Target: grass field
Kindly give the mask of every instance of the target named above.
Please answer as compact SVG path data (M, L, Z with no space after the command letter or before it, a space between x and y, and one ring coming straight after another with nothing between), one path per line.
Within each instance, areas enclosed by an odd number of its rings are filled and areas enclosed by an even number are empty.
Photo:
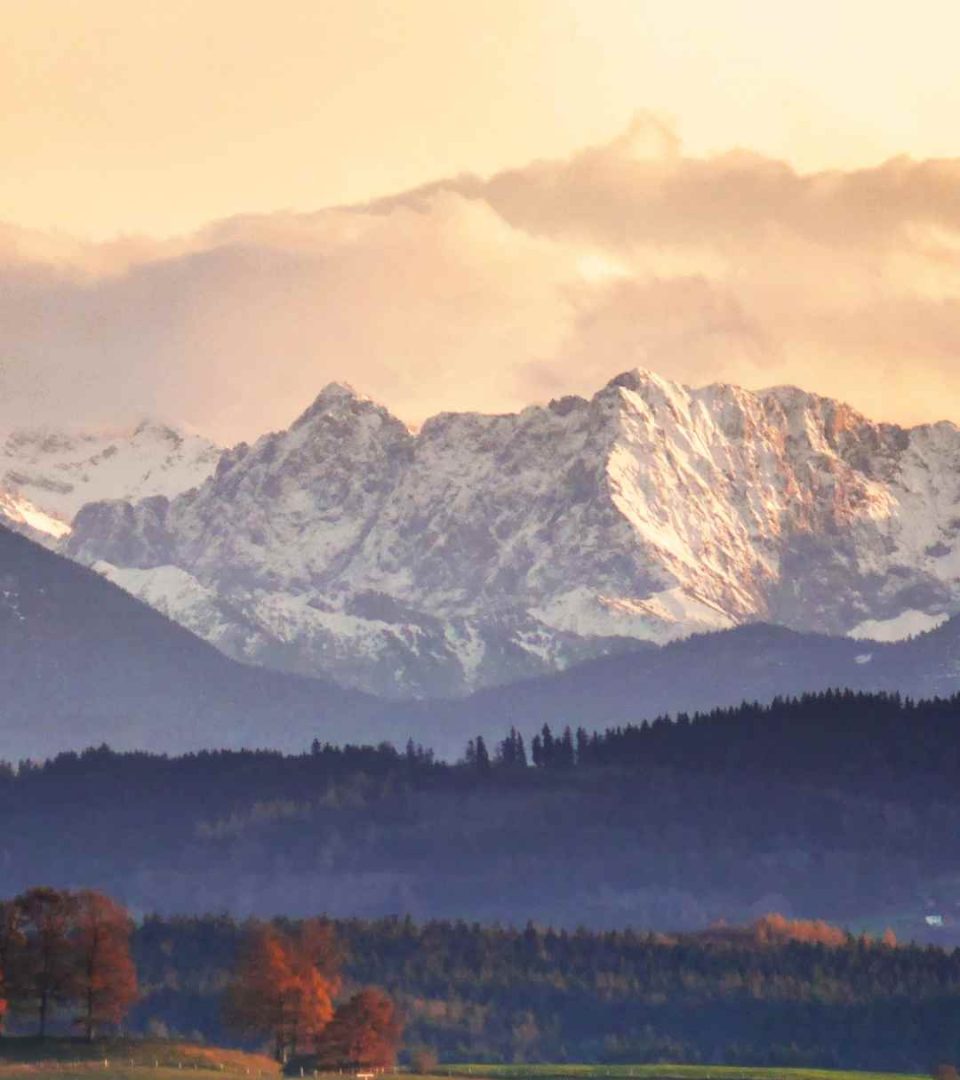
M189 1074L214 1073L222 1080L273 1080L280 1075L276 1064L270 1057L238 1051L160 1040L101 1040L90 1044L82 1040L62 1039L7 1038L0 1040L0 1080L40 1080L45 1077L55 1077L59 1080L95 1080L186 1080Z
M820 1070L816 1069L654 1064L650 1065L477 1065L441 1066L438 1071L442 1076L488 1078L492 1080L628 1080L632 1078L639 1080L930 1080L925 1076L912 1076L907 1074Z
M280 1076L277 1064L269 1057L232 1050L162 1040L105 1040L89 1044L81 1040L62 1039L0 1038L0 1080L190 1080L191 1074L198 1080L213 1080L212 1073L220 1080L275 1080ZM436 1080L443 1077L483 1080L670 1080L930 1080L926 1077L903 1074L805 1069L686 1065L461 1065L440 1065L430 1078L403 1072L401 1080ZM394 1080L387 1074L379 1080Z

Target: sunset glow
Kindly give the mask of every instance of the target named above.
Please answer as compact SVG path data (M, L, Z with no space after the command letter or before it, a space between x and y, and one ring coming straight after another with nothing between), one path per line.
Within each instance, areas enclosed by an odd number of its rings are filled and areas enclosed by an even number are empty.
M794 10L749 0L640 3L636 0L492 0L480 8L447 0L262 4L41 0L6 7L0 61L4 166L0 179L0 428L30 415L57 424L82 411L90 424L124 424L159 413L226 442L286 424L325 382L345 375L414 423L442 408L515 409L560 392L583 391L636 362L692 384L724 379L753 387L788 381L845 398L874 417L911 422L960 416L960 389L943 385L960 355L958 161L954 118L960 111L954 56L960 9L946 0L899 5L812 2Z

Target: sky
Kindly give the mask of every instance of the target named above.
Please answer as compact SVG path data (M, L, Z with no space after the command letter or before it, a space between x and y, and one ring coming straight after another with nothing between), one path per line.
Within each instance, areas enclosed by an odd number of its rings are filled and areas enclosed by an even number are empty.
M507 410L567 392L590 393L620 370L639 365L690 382L793 383L846 399L873 417L908 423L960 417L960 82L955 76L960 7L952 0L880 4L848 0L790 5L748 0L275 0L271 3L212 0L0 0L0 141L0 424L122 424L153 413L229 442L287 424L329 380L348 380L413 423L441 409Z

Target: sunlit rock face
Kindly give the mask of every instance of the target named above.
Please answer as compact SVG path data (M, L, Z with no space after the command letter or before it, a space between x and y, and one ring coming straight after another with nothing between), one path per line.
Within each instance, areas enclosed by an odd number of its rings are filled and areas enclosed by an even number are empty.
M453 694L567 666L578 659L754 621L887 640L932 628L960 608L960 431L950 423L907 430L871 422L840 403L787 387L756 393L721 384L693 390L637 369L618 376L589 399L571 397L509 415L440 414L413 433L386 409L339 384L330 385L289 429L224 453L210 478L186 494L89 504L78 512L65 550L238 658L296 671L329 674L348 684L396 697Z

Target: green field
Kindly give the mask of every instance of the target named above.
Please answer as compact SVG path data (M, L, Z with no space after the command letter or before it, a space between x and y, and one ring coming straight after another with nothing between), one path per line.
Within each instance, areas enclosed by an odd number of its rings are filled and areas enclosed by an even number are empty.
M764 1068L723 1066L652 1064L648 1065L478 1065L441 1066L438 1070L440 1074L456 1077L490 1078L490 1080L608 1080L628 1080L632 1077L638 1080L929 1080L929 1077L905 1074L823 1070L795 1068Z
M99 1041L92 1044L72 1039L0 1038L0 1080L187 1080L191 1075L202 1080L276 1080L280 1070L270 1057L233 1050L160 1040L125 1040ZM397 1074L396 1080L435 1080L446 1077L480 1080L676 1080L930 1080L926 1077L903 1074L805 1069L686 1065L458 1065L440 1065L429 1078L407 1073ZM387 1073L378 1080L395 1080Z

